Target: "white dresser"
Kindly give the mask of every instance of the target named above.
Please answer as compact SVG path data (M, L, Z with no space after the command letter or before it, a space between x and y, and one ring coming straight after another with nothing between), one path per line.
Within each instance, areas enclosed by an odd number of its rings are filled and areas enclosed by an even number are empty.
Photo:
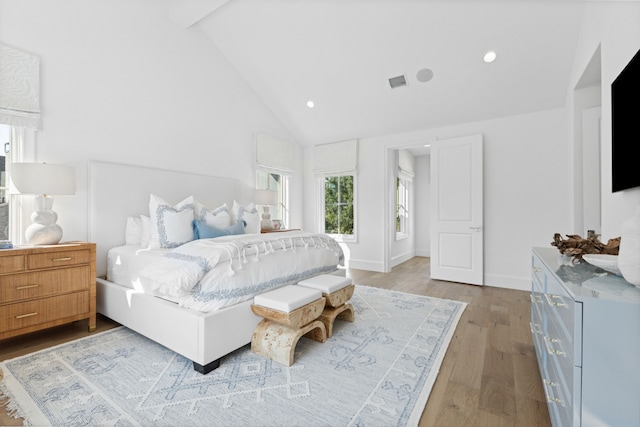
M556 426L590 426L640 427L640 290L619 277L584 262L573 264L570 258L562 256L556 248L533 248L532 258L531 329L552 424Z

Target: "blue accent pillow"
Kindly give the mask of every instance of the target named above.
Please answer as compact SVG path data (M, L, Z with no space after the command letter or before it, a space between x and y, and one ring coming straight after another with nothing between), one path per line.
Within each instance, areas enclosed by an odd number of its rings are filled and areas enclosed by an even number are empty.
M219 228L205 223L207 222L200 220L194 220L192 224L193 224L194 239L214 238L229 235L245 234L245 230L246 222L243 220L237 222L232 226L225 228Z

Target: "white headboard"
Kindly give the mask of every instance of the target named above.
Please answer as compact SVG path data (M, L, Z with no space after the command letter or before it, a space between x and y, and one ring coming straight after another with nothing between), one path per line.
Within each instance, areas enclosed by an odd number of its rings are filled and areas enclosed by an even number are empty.
M178 202L191 195L205 206L212 209L227 203L230 209L234 200L244 204L253 199L253 188L235 179L133 165L95 161L89 161L88 207L89 223L88 237L90 241L97 244L96 272L98 277L105 276L107 268L107 253L110 248L124 244L126 220L128 216L149 215L149 204L150 194L154 194L173 204Z

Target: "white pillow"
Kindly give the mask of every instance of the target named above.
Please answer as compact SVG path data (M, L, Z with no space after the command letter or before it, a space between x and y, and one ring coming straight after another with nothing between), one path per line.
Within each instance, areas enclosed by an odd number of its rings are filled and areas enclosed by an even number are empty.
M231 216L230 211L226 203L225 203L212 211L206 208L206 207L196 200L194 201L195 213L195 218L193 219L204 221L207 225L224 229L228 228L231 224Z
M250 204L245 207L241 206L234 200L232 211L232 214L235 219L234 223L243 220L246 222L245 231L247 233L260 233L261 229L260 223L261 221L261 216L258 212L255 206L255 203L251 202Z
M142 247L148 247L150 242L151 236L151 230L150 217L145 215L140 215L141 225L141 241L140 243Z
M193 233L192 222L194 219L194 199L191 195L174 206L172 206L168 203L158 196L151 194L149 208L150 213L151 235L149 248L174 248L193 240Z
M127 219L125 231L125 245L141 245L142 237L142 219L139 217L128 217Z

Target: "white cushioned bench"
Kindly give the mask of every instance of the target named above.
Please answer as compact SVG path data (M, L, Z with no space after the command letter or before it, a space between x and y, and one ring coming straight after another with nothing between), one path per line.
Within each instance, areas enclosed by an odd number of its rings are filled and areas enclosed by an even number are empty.
M254 313L264 318L257 326L252 337L251 346L252 351L263 356L287 366L291 366L294 361L294 353L297 342L303 336L321 342L325 342L327 337L326 330L324 323L318 319L323 312L326 301L321 291L293 285L289 285L255 296L251 308Z
M349 278L328 274L324 274L300 281L297 285L308 289L312 289L320 291L327 301L323 312L320 316L320 320L324 323L327 333L329 339L333 334L333 325L336 318L352 322L355 320L354 310L352 305L347 303L353 295L355 287Z

